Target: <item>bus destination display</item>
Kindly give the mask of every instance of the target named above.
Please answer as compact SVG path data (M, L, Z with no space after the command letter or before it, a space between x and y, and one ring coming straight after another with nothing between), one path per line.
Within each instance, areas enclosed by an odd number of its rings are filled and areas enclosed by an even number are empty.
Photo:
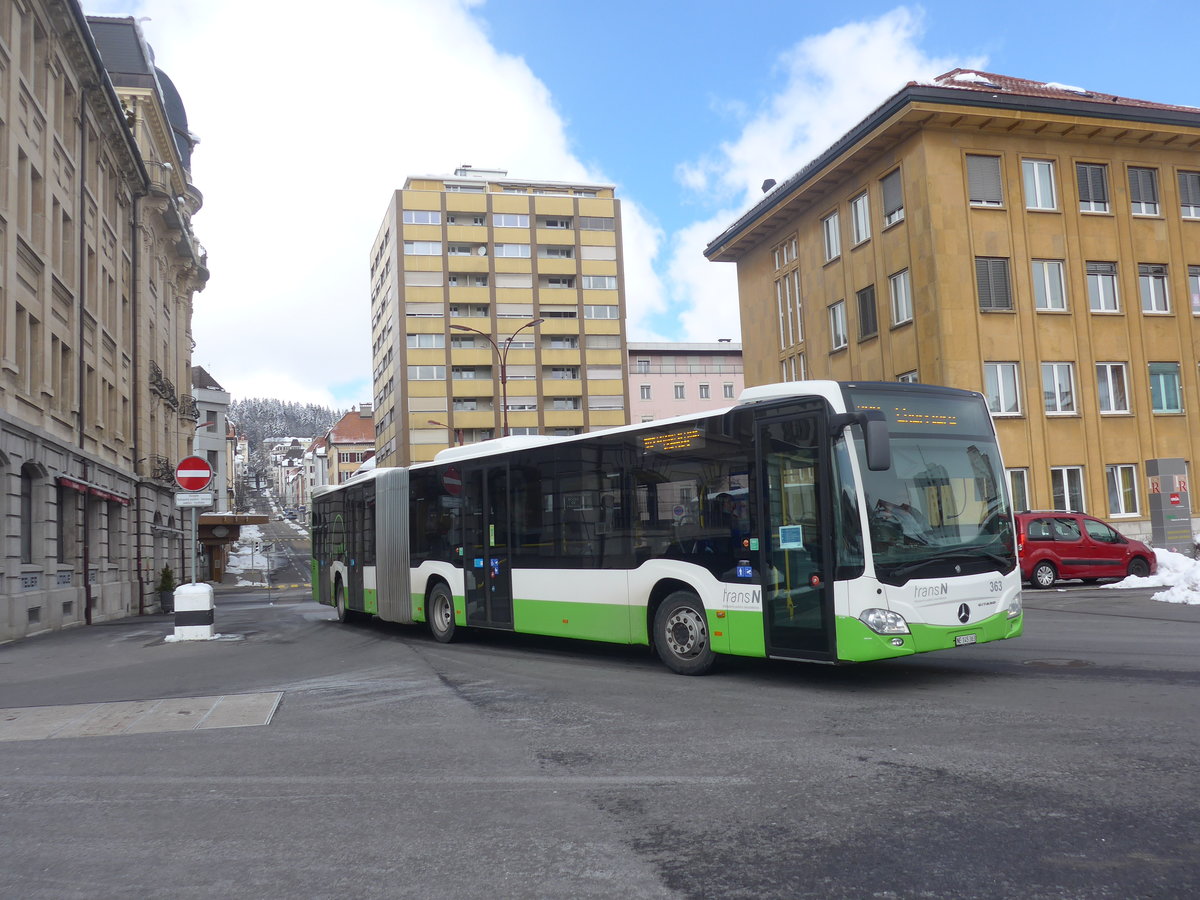
M703 433L699 428L690 428L672 432L646 435L642 437L644 451L673 452L702 448L705 444Z

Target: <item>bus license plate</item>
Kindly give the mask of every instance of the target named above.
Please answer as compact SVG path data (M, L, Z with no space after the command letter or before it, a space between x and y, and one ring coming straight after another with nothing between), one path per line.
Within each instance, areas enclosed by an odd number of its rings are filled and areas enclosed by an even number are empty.
M973 644L977 642L977 635L973 634L955 636L955 645L958 646Z

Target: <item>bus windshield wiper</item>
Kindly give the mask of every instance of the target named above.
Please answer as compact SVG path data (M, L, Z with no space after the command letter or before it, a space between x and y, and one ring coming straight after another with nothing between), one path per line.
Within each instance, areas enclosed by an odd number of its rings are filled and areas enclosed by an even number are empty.
M972 561L981 557L991 561L1000 567L999 571L1007 571L1011 568L1012 557L977 548L957 548L953 550L931 555L907 564L892 569L890 574L894 577L905 578L911 574L931 564L957 559Z

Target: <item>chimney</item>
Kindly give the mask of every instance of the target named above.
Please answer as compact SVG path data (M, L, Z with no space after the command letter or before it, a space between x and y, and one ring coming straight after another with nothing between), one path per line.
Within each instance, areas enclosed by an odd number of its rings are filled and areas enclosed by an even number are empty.
M373 415L373 406L372 402L365 402L360 404L360 417L367 418L371 418Z

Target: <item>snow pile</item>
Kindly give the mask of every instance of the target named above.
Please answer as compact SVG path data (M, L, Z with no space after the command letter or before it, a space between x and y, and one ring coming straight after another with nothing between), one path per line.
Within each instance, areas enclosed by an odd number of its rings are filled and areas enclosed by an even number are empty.
M262 540L262 531L258 525L246 525L241 527L239 540L230 547L226 570L228 574L239 575L237 586L264 586L264 581L249 581L241 577L247 568L259 573L265 564L266 558L261 550L254 551L253 544Z
M1165 587L1166 590L1152 594L1152 599L1164 602L1196 605L1200 605L1200 561L1194 560L1180 553L1154 548L1157 561L1157 570L1154 575L1142 578L1130 576L1118 582L1102 585L1106 588L1134 588Z

